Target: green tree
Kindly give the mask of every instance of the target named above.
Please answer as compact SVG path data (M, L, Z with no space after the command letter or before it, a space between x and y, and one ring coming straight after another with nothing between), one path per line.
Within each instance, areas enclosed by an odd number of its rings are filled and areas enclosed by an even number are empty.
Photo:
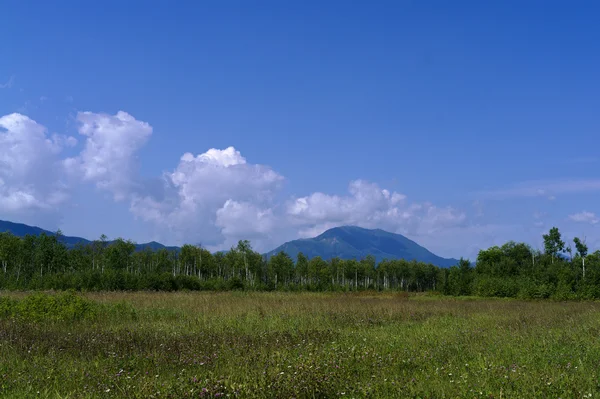
M132 255L135 250L135 244L129 240L125 240L121 238L118 238L109 245L106 249L106 262L108 267L114 270L123 270L131 272L130 268Z
M458 295L470 295L472 290L473 274L474 269L471 265L471 262L467 259L460 258L458 265L458 269L460 281L458 289Z
M300 251L297 256L296 267L295 269L298 280L299 278L300 285L306 285L308 280L308 260L306 256Z
M584 280L585 278L585 259L587 255L588 251L588 246L577 237L576 236L573 240L575 244L577 253L578 256L582 258L582 273Z
M545 252L552 257L552 263L554 262L554 258L558 256L559 253L563 252L565 248L565 244L561 238L561 234L557 227L552 227L548 234L544 234L543 236Z
M0 264L5 275L8 271L8 267L10 263L16 263L17 260L21 251L21 240L16 236L8 232L4 233L0 233Z
M311 287L311 289L317 289L322 290L329 286L329 282L331 277L328 263L319 256L316 256L308 261L308 271Z
M294 263L290 256L286 252L280 251L279 253L271 257L268 262L268 268L270 280L274 283L275 289L278 289L279 285L285 285L289 283L289 278L293 272Z

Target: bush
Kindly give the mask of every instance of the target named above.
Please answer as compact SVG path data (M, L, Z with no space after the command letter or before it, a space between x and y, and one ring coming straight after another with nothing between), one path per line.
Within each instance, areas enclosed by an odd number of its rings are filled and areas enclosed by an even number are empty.
M544 299L550 297L554 291L554 286L550 283L543 283L528 279L522 282L517 297L521 299Z
M158 291L173 291L177 290L177 284L175 278L169 273L164 273L162 274L155 274L147 276L147 277L142 285L142 289L148 289Z
M187 290L196 291L201 290L201 286L200 281L197 277L180 275L175 277L176 288L179 290Z
M13 299L6 297L0 297L0 318L4 319L5 318L9 318L13 316L14 316L15 309L17 304L17 301Z
M585 299L596 299L600 298L600 286L598 286L594 284L582 284L577 291L578 293L580 298Z
M74 291L69 291L56 295L52 295L41 293L32 294L21 300L14 300L6 297L0 298L0 318L13 318L32 321L51 320L74 321L95 319L98 314L98 305L94 302L76 295Z
M474 294L483 297L516 297L519 291L519 287L516 281L511 278L502 278L485 276L483 277L478 277L474 282Z
M565 300L576 299L576 295L574 291L573 290L571 285L565 282L559 282L559 283L553 293L552 296L553 299L561 300Z
M236 276L228 280L227 283L228 289L233 290L243 290L244 288L244 284L243 282L240 278Z

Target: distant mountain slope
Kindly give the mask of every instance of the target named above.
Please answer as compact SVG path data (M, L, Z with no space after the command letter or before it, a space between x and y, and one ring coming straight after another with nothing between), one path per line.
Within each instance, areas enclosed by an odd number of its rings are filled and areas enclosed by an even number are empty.
M375 256L377 262L386 259L397 259L416 260L433 264L442 267L449 267L457 264L458 260L439 257L413 241L401 235L388 232L378 229L371 230L352 226L344 226L331 229L314 238L290 241L265 254L267 258L281 251L288 253L295 260L299 252L303 253L309 258L319 256L327 260L337 256L343 259L361 259L370 254ZM37 235L44 233L52 236L56 233L37 227L23 224L0 220L0 232L10 232L16 236ZM166 249L177 251L181 248L172 246L168 247L157 242L153 241L148 243L136 244L136 250L142 250L148 248L153 250ZM85 238L69 236L62 236L61 240L67 247L71 248L78 244L88 244L92 242Z
M55 235L55 233L35 226L31 226L23 224L0 220L0 232L9 232L17 236L22 237L26 235L40 235L44 233L48 235ZM67 247L71 248L80 243L85 245L91 243L91 241L81 237L63 236L62 235L61 240ZM179 250L179 247L168 247L154 241L148 243L136 244L136 250L142 250L146 248L149 248L153 250L158 250L164 248L171 250ZM109 243L113 241L108 241Z
M429 263L442 267L449 267L457 264L458 260L439 257L415 242L401 235L388 232L378 229L371 230L353 226L344 226L330 229L315 238L294 240L286 243L265 255L269 257L281 251L285 252L295 259L300 251L309 258L319 256L326 260L335 257L343 259L361 259L370 254L374 256L378 262L384 259L398 259L415 260Z

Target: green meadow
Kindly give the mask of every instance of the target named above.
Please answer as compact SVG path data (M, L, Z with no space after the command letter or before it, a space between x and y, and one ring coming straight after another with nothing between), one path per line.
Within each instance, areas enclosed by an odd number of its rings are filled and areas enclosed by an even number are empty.
M409 295L401 293L335 293L161 292L61 293L9 293L0 296L0 396L8 398L197 398L220 397L261 398L583 398L600 396L600 302L521 301L513 299L452 298L430 295Z

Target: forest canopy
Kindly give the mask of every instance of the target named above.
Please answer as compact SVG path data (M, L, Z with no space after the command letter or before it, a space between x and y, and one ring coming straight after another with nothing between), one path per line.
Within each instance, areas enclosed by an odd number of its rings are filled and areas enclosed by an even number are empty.
M480 251L475 262L461 258L457 265L445 269L413 260L383 260L377 264L373 255L360 259L324 259L317 257L309 259L300 252L296 261L283 251L267 258L254 250L248 240L242 240L228 251L213 253L204 248L187 244L177 250L164 248L157 250L146 249L137 251L134 242L120 238L108 243L105 236L88 244L79 244L69 250L60 239L63 233L19 236L6 232L0 234L0 289L147 290L287 290L333 291L368 290L398 290L414 292L432 291L447 295L466 295L531 298L600 298L600 250L590 254L584 240L575 237L572 245L565 243L558 228L554 227L544 234L544 251L537 250L526 244L512 241Z

